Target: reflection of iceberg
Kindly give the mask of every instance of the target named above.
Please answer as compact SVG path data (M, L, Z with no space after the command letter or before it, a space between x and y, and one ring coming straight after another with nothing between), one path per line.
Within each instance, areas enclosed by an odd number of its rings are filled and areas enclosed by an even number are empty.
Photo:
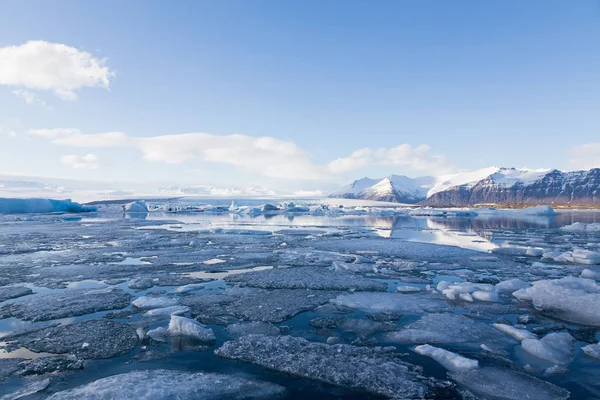
M482 251L490 251L498 247L498 246L485 237L479 236L471 229L466 228L461 230L462 232L454 230L449 230L445 224L447 220L440 221L427 218L411 219L416 222L412 226L404 219L408 217L400 217L395 222L389 234L391 238L415 242L432 243L442 245L455 246L467 249Z

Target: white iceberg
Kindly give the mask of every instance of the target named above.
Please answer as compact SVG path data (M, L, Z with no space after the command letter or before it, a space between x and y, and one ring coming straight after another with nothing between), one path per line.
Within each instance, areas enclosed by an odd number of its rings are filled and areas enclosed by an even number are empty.
M170 307L178 305L177 300L171 298L163 297L154 297L144 296L136 299L131 303L136 307L142 309L153 309Z
M127 204L123 206L123 210L128 213L148 213L148 208L145 202L143 201L135 201Z
M215 340L215 336L213 330L194 320L180 316L172 315L171 320L169 324L168 331L171 336L184 336L204 342L210 342Z

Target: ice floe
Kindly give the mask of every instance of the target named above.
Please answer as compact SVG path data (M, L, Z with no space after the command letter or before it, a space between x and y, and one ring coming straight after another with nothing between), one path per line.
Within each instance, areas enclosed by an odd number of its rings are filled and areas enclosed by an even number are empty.
M424 378L421 374L420 369L399 359L394 348L370 347L360 347L342 344L331 345L322 343L314 343L302 338L287 336L274 337L261 335L249 335L226 343L214 352L221 357L253 363L269 369L310 379L314 379L336 385L363 390L386 397L420 399L431 397L431 381Z
M587 355L593 358L598 359L600 360L600 343L596 344L592 344L582 347L582 349L585 353Z
M443 301L425 295L417 294L360 292L345 295L341 295L330 301L336 305L369 312L397 312L405 314L419 314L427 312L445 311L451 309Z
M403 329L398 331L387 333L384 337L385 340L398 343L469 343L477 346L481 343L497 343L506 342L503 335L488 325L473 320L462 315L451 313L433 313L422 316L419 320L408 325Z
M450 377L476 394L491 399L520 400L524 399L533 400L565 400L569 398L570 394L567 390L536 378L526 373L508 369L504 369L493 367L484 367L466 371L449 373Z
M159 400L176 399L181 400L204 399L230 399L235 400L255 398L278 398L286 391L283 387L275 384L228 375L201 372L193 373L182 371L157 369L159 370L137 371L106 377L76 388L55 393L48 399L57 400L74 400L87 399L91 400L114 399Z
M272 288L327 290L354 290L377 291L385 291L388 286L384 283L378 282L348 273L332 271L328 269L320 267L297 267L293 268L278 268L232 275L226 277L225 280L232 283L243 283L248 286L257 287L268 289Z
M44 321L68 317L88 314L100 311L124 308L128 305L132 296L129 294L119 289L72 289L54 293L36 296L0 306L0 318L14 317L29 321Z
M42 352L54 354L74 354L85 359L102 359L115 357L131 351L138 344L138 337L135 328L131 325L105 320L88 320L66 325L62 325L45 328L37 331L15 337L18 342L24 347L35 352Z

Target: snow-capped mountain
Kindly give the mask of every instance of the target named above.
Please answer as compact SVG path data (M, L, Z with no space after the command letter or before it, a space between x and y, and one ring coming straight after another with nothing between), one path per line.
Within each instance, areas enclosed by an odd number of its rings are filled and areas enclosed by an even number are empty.
M461 173L450 176L441 177L436 184L428 191L428 197L422 204L430 206L462 206L480 204L564 204L583 205L600 204L600 168L592 169L588 171L563 172L555 169L551 170L536 170L493 167L467 173Z
M328 196L331 198L338 198L359 199L385 201L412 204L417 203L425 199L428 191L432 186L435 180L433 177L428 177L410 178L406 176L393 175L379 179L363 178L356 181L333 192Z

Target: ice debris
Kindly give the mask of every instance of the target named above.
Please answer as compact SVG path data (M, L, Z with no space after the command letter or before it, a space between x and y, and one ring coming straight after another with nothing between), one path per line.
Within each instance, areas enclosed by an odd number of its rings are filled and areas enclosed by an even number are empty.
M342 295L341 295L330 301L335 305L346 307L369 312L397 312L405 314L421 314L427 312L445 311L451 309L442 301L425 295L419 294L409 295L397 293L385 293L362 292Z
M600 343L596 344L593 344L582 347L582 349L585 353L587 355L593 358L599 359L600 361Z
M136 299L131 303L136 307L142 309L153 309L171 307L178 305L178 303L176 299L165 297L154 297L144 296Z

